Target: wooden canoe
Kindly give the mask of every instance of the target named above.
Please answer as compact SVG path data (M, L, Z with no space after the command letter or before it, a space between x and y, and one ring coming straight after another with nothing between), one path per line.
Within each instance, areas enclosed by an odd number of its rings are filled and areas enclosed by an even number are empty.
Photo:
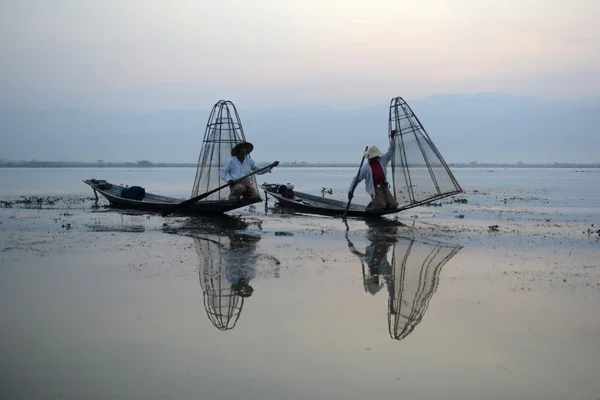
M180 203L186 199L175 198L162 196L146 192L143 200L135 200L124 198L119 196L119 191L125 187L113 184L104 180L89 179L83 181L95 191L101 194L110 202L111 206L127 209L131 209L157 212L161 212L171 208L176 204ZM199 201L181 210L180 213L191 215L217 215L262 201L262 199L254 200L243 200Z
M262 183L261 187L266 193L274 198L278 201L279 206L298 212L339 217L343 216L345 210L347 205L346 201L335 200L295 191L293 199L287 198L278 192L279 184ZM402 206L395 209L387 209L380 211L365 211L365 205L351 203L347 213L348 217L369 218L378 218L388 214L392 214L416 207L450 196L463 192L459 190L452 192L444 193L440 195L434 195L427 199Z
M272 184L264 183L260 186L266 193L276 199L281 207L293 210L297 212L322 215L340 217L344 214L347 204L347 202L316 196L301 192L294 191L294 198L290 199L277 192L278 184ZM348 217L373 218L378 218L384 215L400 212L400 209L388 209L381 211L365 211L365 205L351 203L347 213Z

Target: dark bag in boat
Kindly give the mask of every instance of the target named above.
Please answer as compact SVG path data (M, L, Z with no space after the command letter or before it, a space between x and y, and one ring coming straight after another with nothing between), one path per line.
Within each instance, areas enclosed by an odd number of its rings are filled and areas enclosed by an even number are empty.
M145 190L143 187L137 186L132 186L130 187L121 189L120 196L121 197L127 199L129 199L141 201L145 196Z

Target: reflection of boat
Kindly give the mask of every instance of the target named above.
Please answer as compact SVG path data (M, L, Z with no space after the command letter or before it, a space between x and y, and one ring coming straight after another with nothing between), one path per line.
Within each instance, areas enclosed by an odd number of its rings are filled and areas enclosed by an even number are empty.
M391 191L398 204L397 208L384 210L377 212L365 211L365 205L351 204L347 215L357 217L374 217L399 212L436 201L462 192L461 188L450 169L425 130L423 126L410 107L401 97L396 97L390 102L388 138L391 154L391 173L390 177ZM277 190L283 185L275 184L263 184L262 188L271 196L277 200L280 206L301 212L334 216L342 216L347 205L347 199L339 200L327 199L300 192L285 194Z
M227 235L235 231L247 230L252 225L256 225L260 231L262 228L262 221L223 214L216 216L204 216L190 217L178 222L172 222L163 226L162 232L183 235L191 237L203 237L208 234L217 235Z
M357 251L352 242L348 239L349 250L361 258L365 291L375 294L386 284L388 292L388 323L390 336L394 339L400 340L408 336L422 319L431 298L437 289L441 270L444 265L461 250L462 246L453 246L427 240L399 237L387 227L387 232L372 226L367 233L370 242L364 254ZM388 253L391 248L391 262L388 262Z
M142 200L137 200L121 197L120 192L125 187L112 184L103 180L90 179L83 182L89 185L96 192L104 196L113 206L121 208L160 212L169 209L185 200L176 198L162 196L146 192ZM209 215L219 214L255 203L261 200L214 200L212 201L199 201L185 208L183 211L188 214Z

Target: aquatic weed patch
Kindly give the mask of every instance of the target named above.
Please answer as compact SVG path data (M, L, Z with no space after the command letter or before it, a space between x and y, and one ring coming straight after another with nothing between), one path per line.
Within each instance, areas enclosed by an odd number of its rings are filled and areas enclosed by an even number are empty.
M87 203L94 201L95 199L91 197L79 196L18 196L20 197L1 200L0 201L2 208L12 208L35 209L50 209L73 208L82 208L87 205Z

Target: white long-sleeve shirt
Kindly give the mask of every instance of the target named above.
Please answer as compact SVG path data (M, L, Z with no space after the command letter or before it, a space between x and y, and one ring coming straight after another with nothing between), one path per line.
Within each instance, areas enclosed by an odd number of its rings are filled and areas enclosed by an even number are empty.
M248 157L245 158L243 162L240 162L237 156L232 156L226 163L220 171L220 179L226 183L230 180L236 180L246 175L251 173L259 168L255 161ZM256 174L261 175L271 171L266 169L265 171ZM245 180L248 181L251 179L250 177Z
M357 186L364 178L365 182L365 188L373 200L375 197L375 187L373 181L372 171L370 166L368 160L363 165L360 170L358 176L353 178L349 189L349 193L356 183ZM390 145L388 151L384 155L380 157L379 162L380 163L385 177L387 182L387 166L391 160L392 155L394 151L395 141L395 137L390 140Z

